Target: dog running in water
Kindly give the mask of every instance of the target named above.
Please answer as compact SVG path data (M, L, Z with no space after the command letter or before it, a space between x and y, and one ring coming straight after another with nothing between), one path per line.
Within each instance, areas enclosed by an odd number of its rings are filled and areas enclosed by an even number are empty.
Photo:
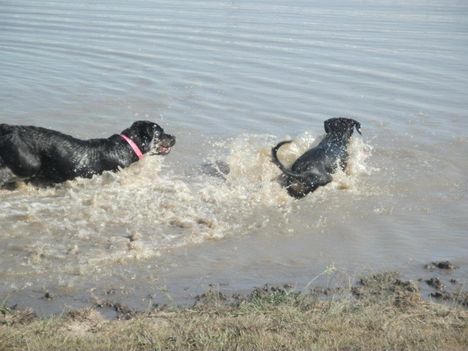
M281 146L293 142L291 141L283 141L276 145L272 150L272 155L273 161L280 169L284 175L284 181L282 182L291 196L299 199L316 190L318 187L326 185L332 181L332 174L336 171L338 164L343 170L347 167L348 153L347 149L350 138L353 135L354 127L360 135L360 123L355 120L347 118L332 118L324 121L325 136L317 146L307 151L294 162L290 169L287 168L278 160L277 153Z
M40 185L46 185L63 182L78 177L90 178L105 171L116 171L120 168L126 167L142 158L145 153L164 155L168 154L175 143L175 137L166 133L158 124L148 121L137 121L119 134L115 134L107 138L83 140L49 129L31 126L24 126L0 124L0 187L18 181L25 181Z

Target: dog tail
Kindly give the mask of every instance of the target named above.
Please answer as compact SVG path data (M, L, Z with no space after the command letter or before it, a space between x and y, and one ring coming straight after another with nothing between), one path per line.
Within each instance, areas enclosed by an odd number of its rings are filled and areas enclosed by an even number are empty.
M288 144L292 142L291 140L287 141L283 141L279 143L273 148L272 149L272 162L276 164L280 169L282 172L289 176L296 178L303 178L303 175L295 173L290 170L283 165L279 160L277 156L278 151L283 145Z

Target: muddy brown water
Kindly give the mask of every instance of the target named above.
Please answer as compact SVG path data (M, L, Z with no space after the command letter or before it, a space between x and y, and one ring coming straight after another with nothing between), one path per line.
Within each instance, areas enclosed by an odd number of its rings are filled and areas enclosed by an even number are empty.
M30 306L44 315L109 299L143 309L154 303L185 303L212 284L230 293L269 283L291 283L298 288L331 284L338 274L352 279L365 271L398 270L409 278L433 276L422 267L430 261L448 259L461 268L449 273L437 272L438 276L465 284L468 276L468 198L468 114L468 4L458 1L317 1L169 1L45 2L0 1L0 123L31 124L56 129L82 138L105 137L122 130L137 119L153 119L179 140L170 156L151 157L117 174L108 173L89 180L80 179L43 190L24 185L15 191L0 191L0 297L10 305ZM290 163L323 136L323 119L336 116L352 116L362 123L363 136L352 138L349 171L335 175L333 183L300 201L291 199L275 180L280 171L270 162L270 148L282 139L293 138L295 143L283 149L279 157ZM232 171L225 180L205 174L201 165L217 161L226 162Z

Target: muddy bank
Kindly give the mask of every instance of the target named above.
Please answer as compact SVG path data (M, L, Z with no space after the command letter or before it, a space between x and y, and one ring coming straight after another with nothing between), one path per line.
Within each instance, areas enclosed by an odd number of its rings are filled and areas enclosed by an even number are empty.
M95 288L90 285L88 298L82 300L77 306L62 304L64 292L58 289L45 289L37 292L32 305L9 303L8 297L3 299L3 305L12 310L23 309L31 309L41 318L63 313L70 310L78 310L84 308L94 308L107 319L118 319L128 315L136 315L161 306L190 308L206 290L216 290L224 296L248 296L253 287L242 290L234 289L227 284L212 282L201 287L192 289L193 294L182 302L172 299L169 292L164 297L163 288L156 286L152 288L146 287L137 292L143 298L136 298L130 288L112 285ZM429 301L433 300L445 303L455 303L468 307L468 299L465 286L466 280L457 275L458 267L451 261L438 261L422 264L420 274L411 277L411 286L419 292L421 298ZM363 288L369 294L369 279L372 275L367 273L366 278L357 278L349 273L333 267L314 278L306 285L290 284L291 289L304 294L312 294L322 299L351 296L356 299L361 295ZM398 285L409 280L406 274L396 273L386 273L387 278L393 277ZM374 292L382 282L373 283ZM269 285L283 287L284 283L274 283ZM50 306L62 306L61 308L55 307L53 311L49 311ZM32 306L39 306L39 310L35 310ZM150 293L159 289L160 293Z
M226 295L214 288L197 297L195 303L188 307L152 306L145 312L138 312L120 304L106 301L92 308L69 312L52 318L39 318L31 311L4 307L0 311L0 350L64 350L134 350L273 349L291 350L302 349L340 350L435 349L464 350L468 345L468 315L465 292L454 293L442 303L427 300L422 294L419 285L427 282L403 280L397 272L387 272L362 277L354 286L331 288L314 288L307 292L296 291L290 286L266 286L252 290L249 294ZM114 309L117 319L109 320L102 313L104 308ZM441 293L451 293L444 288ZM459 300L463 294L465 300Z
M452 301L468 308L468 293L464 289L464 284L446 274L458 268L458 267L449 261L441 261L437 262L432 262L424 267L433 274L440 273L440 271L445 271L445 275L434 275L429 279L423 281L435 291L430 293L430 297L437 300L448 301ZM421 283L422 279L419 280Z

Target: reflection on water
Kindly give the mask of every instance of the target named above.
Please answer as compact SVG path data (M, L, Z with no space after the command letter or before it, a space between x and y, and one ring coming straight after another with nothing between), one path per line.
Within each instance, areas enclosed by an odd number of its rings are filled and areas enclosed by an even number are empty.
M295 282L301 287L332 264L354 273L367 269L396 269L415 275L423 263L436 259L452 259L462 268L456 271L462 281L468 276L465 238L468 180L466 176L468 145L465 93L468 87L468 4L455 1L418 0L410 3L385 1L273 1L149 1L67 2L22 0L0 2L0 105L2 109L1 123L42 125L81 137L106 137L126 128L134 119L152 119L177 136L178 144L168 158L151 157L117 174L108 173L90 180L78 180L42 190L24 186L14 191L0 191L0 295L48 312L67 304L87 305L90 296L111 286L136 305L149 294L180 301L210 283L223 284L234 290L270 282ZM300 201L292 200L276 181L279 171L270 161L270 148L279 141L290 137L296 142L281 150L281 160L292 162L323 135L323 119L345 115L361 121L364 139L354 138L350 148L352 158L347 172L336 174L332 183ZM208 166L217 164L230 169L229 175L217 176ZM45 304L39 297L44 290L54 291L57 298Z

